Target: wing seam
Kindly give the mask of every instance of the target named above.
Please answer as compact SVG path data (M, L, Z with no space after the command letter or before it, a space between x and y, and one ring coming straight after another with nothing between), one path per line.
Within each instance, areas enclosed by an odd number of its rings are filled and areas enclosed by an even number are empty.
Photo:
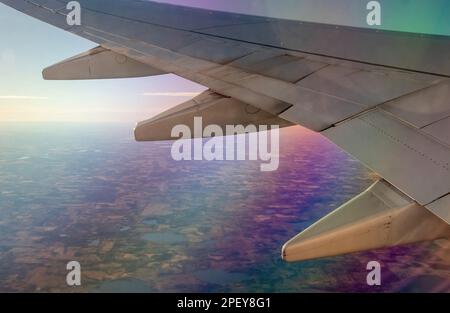
M365 123L373 128L379 133L402 145L412 151L418 154L427 159L437 166L442 168L447 171L450 171L449 165L447 162L445 165L439 162L431 157L427 154L423 152L422 152L406 143L404 141L380 128L374 124L367 120L362 117L358 119Z

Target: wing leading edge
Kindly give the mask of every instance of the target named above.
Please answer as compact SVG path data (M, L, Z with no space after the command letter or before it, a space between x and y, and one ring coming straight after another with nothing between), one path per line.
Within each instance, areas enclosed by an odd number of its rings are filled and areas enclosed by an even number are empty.
M44 77L51 79L73 79L131 77L172 73L211 88L208 92L157 117L138 124L135 135L138 140L167 140L169 126L199 115L216 124L277 122L283 126L299 124L323 134L382 176L384 180L292 239L283 247L283 257L289 262L439 238L448 236L450 217L450 140L447 133L450 128L450 58L450 41L448 37L373 31L223 13L141 1L101 0L80 1L82 8L82 25L70 27L66 24L65 0L0 0L0 2L48 23L96 42L100 45L96 53L88 52L44 70ZM333 237L333 247L322 244ZM389 54L385 53L383 46L392 47ZM258 114L248 114L248 107ZM423 184L423 177L427 177L428 184Z

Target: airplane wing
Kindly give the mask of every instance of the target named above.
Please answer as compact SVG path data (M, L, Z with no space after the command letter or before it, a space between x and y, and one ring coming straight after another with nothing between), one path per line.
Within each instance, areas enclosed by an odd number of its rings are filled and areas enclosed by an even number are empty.
M208 87L208 91L196 98L156 117L138 124L135 131L137 140L161 140L170 138L169 126L201 116L221 126L228 123L255 124L274 121L282 126L298 124L321 133L383 178L366 191L316 223L286 243L281 256L288 261L296 261L441 238L450 238L450 37L353 28L211 11L146 1L102 0L81 0L81 26L69 26L66 20L69 11L66 7L68 0L0 0L5 4L33 17L97 43L99 47L50 67L43 72L45 79L89 79L146 76L172 73Z

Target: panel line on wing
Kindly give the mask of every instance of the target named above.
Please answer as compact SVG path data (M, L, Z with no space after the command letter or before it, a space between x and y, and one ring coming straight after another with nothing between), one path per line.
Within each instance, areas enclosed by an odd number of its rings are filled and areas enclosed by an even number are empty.
M393 135L392 133L388 132L382 128L379 127L373 123L369 120L364 118L364 115L360 120L371 126L371 127L375 129L381 134L402 145L413 152L418 154L426 158L437 166L438 166L447 171L450 171L450 168L448 167L448 163L445 164L441 163L430 156L428 153L421 151L407 143L403 140L397 136Z

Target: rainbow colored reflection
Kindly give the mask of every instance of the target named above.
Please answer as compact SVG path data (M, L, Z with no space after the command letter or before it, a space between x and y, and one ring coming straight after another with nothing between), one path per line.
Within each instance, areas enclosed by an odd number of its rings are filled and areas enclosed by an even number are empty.
M368 0L286 0L279 1L265 0L229 0L225 1L217 0L213 1L205 0L160 0L160 2L224 11L297 20L360 27L369 27L366 22ZM379 0L382 11L382 25L377 28L382 29L409 32L443 35L450 36L450 2L443 0L424 1L420 0Z

